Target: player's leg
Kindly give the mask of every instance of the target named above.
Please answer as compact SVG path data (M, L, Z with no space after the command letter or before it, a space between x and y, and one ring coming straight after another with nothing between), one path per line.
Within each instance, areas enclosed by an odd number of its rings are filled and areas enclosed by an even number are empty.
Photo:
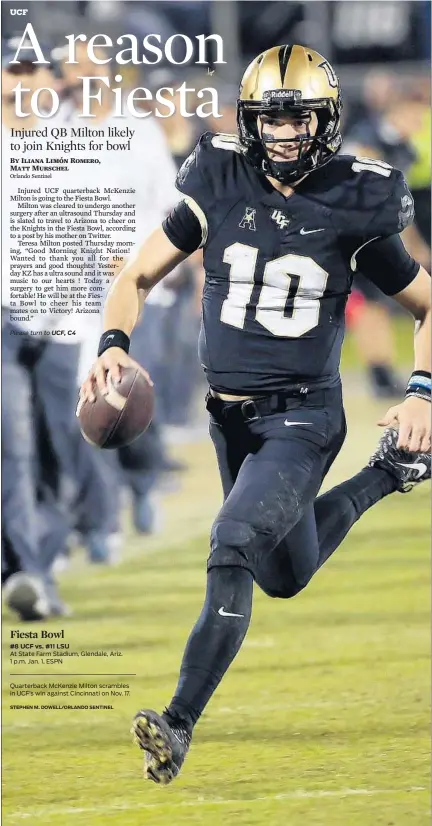
M319 566L320 546L320 538L318 533L314 507L313 497L304 507L301 516L287 534L270 553L261 556L257 563L255 574L256 583L269 597L289 598L294 596L305 587ZM314 489L318 492L323 479L340 451L346 436L346 422L340 392L338 388L333 391L328 391L326 395L327 408L326 413L332 423L328 435L327 443L321 446L321 462L315 465L313 475L311 479ZM300 441L295 466L302 461L303 446ZM313 420L313 412L310 417L306 407L308 419Z
M321 567L339 546L351 528L366 511L394 491L406 492L419 483L431 477L431 457L429 452L414 454L397 447L398 434L395 428L387 428L381 436L377 449L371 458L367 466L351 478L336 486L315 500L313 517L316 527L317 541L319 550L317 564L317 569ZM290 546L293 542L297 548L303 539L300 535L301 526L297 525L287 540Z
M355 476L319 497L308 507L299 521L268 557L263 559L256 575L256 582L268 596L283 598L291 598L303 590L316 572L340 545L354 524L366 510L397 488L393 478L385 471L373 468L366 468Z
M189 638L181 666L179 681L173 699L162 718L154 712L141 711L135 720L134 727L140 745L146 752L147 775L158 782L169 782L177 773L186 753L192 729L239 650L248 628L251 616L253 580L263 558L270 554L314 499L321 483L323 462L329 440L333 440L333 429L325 408L296 411L297 419L302 416L306 426L285 427L285 414L267 416L251 423L239 422L231 431L242 444L242 434L247 433L248 453L240 468L234 486L225 501L212 529L206 599L200 616ZM315 566L315 557L308 558L310 566ZM225 423L222 432L230 428ZM179 737L184 741L179 746Z
M254 494L249 489L247 480L255 478L261 491L262 484L254 469L252 460L256 460L259 443L250 431L240 413L240 406L236 403L223 405L221 415L210 419L210 434L215 448L224 496L224 504L213 526L211 540L211 553L208 568L206 597L200 616L191 634L184 653L179 684L175 693L175 701L170 707L170 711L182 713L184 708L186 718L191 726L197 721L200 713L226 669L237 653L247 631L251 616L253 584L253 569L244 558L240 549L241 537L232 537L237 525L243 525L246 532L248 521L252 521L252 512L254 505ZM207 681L208 699L204 699L202 684L203 674L208 672L209 677ZM227 520L226 543L219 535L225 516ZM195 692L192 675L196 667L197 684L196 689L198 694L195 706L192 697ZM186 680L188 684L185 695L191 692L191 702L183 700L183 684ZM227 550L227 557L222 561L222 544ZM213 564L216 555L223 565ZM227 615L233 620L227 624ZM189 669L190 662L197 663ZM232 540L233 550L228 549Z
M242 465L250 451L259 448L257 444L246 428L244 422L240 420L238 413L239 404L234 403L224 403L222 409L221 415L215 416L211 415L209 423L209 433L215 449L224 501L228 498L235 483ZM226 422L222 419L226 415ZM209 399L208 404L212 405Z
M352 527L367 510L398 488L393 477L384 470L379 468L366 467L350 479L336 486L324 494L318 497L314 505L314 514L316 522L319 547L319 558L317 568L321 567L324 563L340 545Z
M267 558L263 560L255 580L269 596L288 598L295 595L306 586L313 575L329 558L341 544L351 528L368 509L392 492L409 490L414 484L431 477L431 459L429 454L412 454L397 448L397 431L389 427L382 436L378 448L367 466L354 476L321 495L306 510L301 519ZM334 460L342 443L330 455L324 475ZM310 564L311 559L315 559L315 565Z
M293 596L307 583L320 564L320 550L313 501L326 469L340 448L344 436L342 408L335 406L330 426L326 426L329 411L305 408L295 418L307 416L308 422L299 428L285 429L284 417L268 416L250 426L248 439L244 439L244 429L219 425L215 435L219 444L218 459L225 478L225 489L229 489L236 471L236 460L230 465L229 444L246 448L248 455L242 463L235 482L213 527L206 600L199 619L189 638L182 664L179 682L172 702L162 718L154 712L140 712L134 723L139 744L147 751L147 775L158 782L169 782L178 772L188 748L193 727L240 647L249 625L252 600L252 576L272 596ZM387 472L374 470L374 493L367 506L395 488ZM281 542L291 528L288 538Z
M196 705L203 702L201 682L206 680L206 665L202 671L202 651L210 650L215 659L221 658L221 671L214 673L218 666L212 663L211 685L207 695L211 696L213 681L217 685L226 669L239 649L249 625L252 604L253 578L248 569L234 565L226 568L215 568L208 572L206 597L200 616L191 634L183 657L181 683L191 661L191 671L187 674L193 678L193 669L196 669L197 683L186 687ZM178 704L176 708L172 703L170 709L161 716L152 711L141 711L136 715L132 730L139 745L145 752L145 776L159 783L168 783L177 774L183 761L189 745L193 725L199 714L188 717L188 708L183 707L180 687L176 693ZM225 501L234 485L243 462L255 444L239 414L239 404L214 404L219 415L210 418L210 434L215 447ZM193 696L195 689L197 693L196 702ZM211 398L207 405L212 409ZM227 624L227 614L231 621ZM223 607L223 614L218 611Z
M224 494L224 504L212 528L206 599L199 619L189 638L182 663L179 683L169 710L186 719L189 725L193 726L240 648L250 622L252 602L253 578L258 576L263 561L269 557L282 538L301 516L303 510L312 502L321 484L323 456L327 455L326 446L333 438L326 410L304 410L296 416L312 420L303 428L289 429L284 426L285 415L267 416L250 424L243 420L239 404L224 405L221 417L211 419L210 430L216 450ZM310 546L310 554L304 559L307 570L315 567L316 549ZM313 428L307 430L313 420Z

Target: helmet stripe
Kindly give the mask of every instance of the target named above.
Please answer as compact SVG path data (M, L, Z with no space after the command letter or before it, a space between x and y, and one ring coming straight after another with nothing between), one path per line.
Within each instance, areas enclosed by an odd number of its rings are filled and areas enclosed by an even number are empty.
M280 47L278 54L280 72L281 76L281 84L283 88L286 71L289 60L291 56L292 46L286 45Z

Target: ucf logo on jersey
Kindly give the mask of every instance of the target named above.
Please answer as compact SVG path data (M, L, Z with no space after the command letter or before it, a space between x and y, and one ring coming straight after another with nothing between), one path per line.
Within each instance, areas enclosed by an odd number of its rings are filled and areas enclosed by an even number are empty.
M275 221L280 229L282 229L290 224L290 219L286 218L280 210L275 209L271 215L271 219Z

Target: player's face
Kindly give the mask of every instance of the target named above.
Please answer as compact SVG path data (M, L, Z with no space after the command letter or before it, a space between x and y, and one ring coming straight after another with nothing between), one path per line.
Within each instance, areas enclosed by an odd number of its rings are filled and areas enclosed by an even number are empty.
M258 128L260 136L270 138L276 143L266 143L266 150L270 159L276 161L291 161L298 158L298 144L283 142L310 135L311 139L316 133L318 122L316 112L310 111L297 114L282 113L278 114L261 114L258 119ZM307 149L309 145L305 144L303 148ZM281 143L277 142L279 138Z

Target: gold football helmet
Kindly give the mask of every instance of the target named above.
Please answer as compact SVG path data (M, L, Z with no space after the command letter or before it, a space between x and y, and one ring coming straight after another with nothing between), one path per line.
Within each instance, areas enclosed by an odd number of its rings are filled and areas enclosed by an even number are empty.
M256 57L247 68L242 78L237 105L237 118L240 140L249 161L264 174L270 174L283 183L290 183L329 162L341 147L340 116L342 106L339 82L334 70L325 58L316 51L300 45L284 45L270 48ZM279 113L284 111L291 113L315 111L318 122L316 134L312 136L308 132L291 139L274 139L261 137L258 130L257 117L262 113ZM270 160L266 150L267 142L289 142L298 145L297 160L276 163Z

